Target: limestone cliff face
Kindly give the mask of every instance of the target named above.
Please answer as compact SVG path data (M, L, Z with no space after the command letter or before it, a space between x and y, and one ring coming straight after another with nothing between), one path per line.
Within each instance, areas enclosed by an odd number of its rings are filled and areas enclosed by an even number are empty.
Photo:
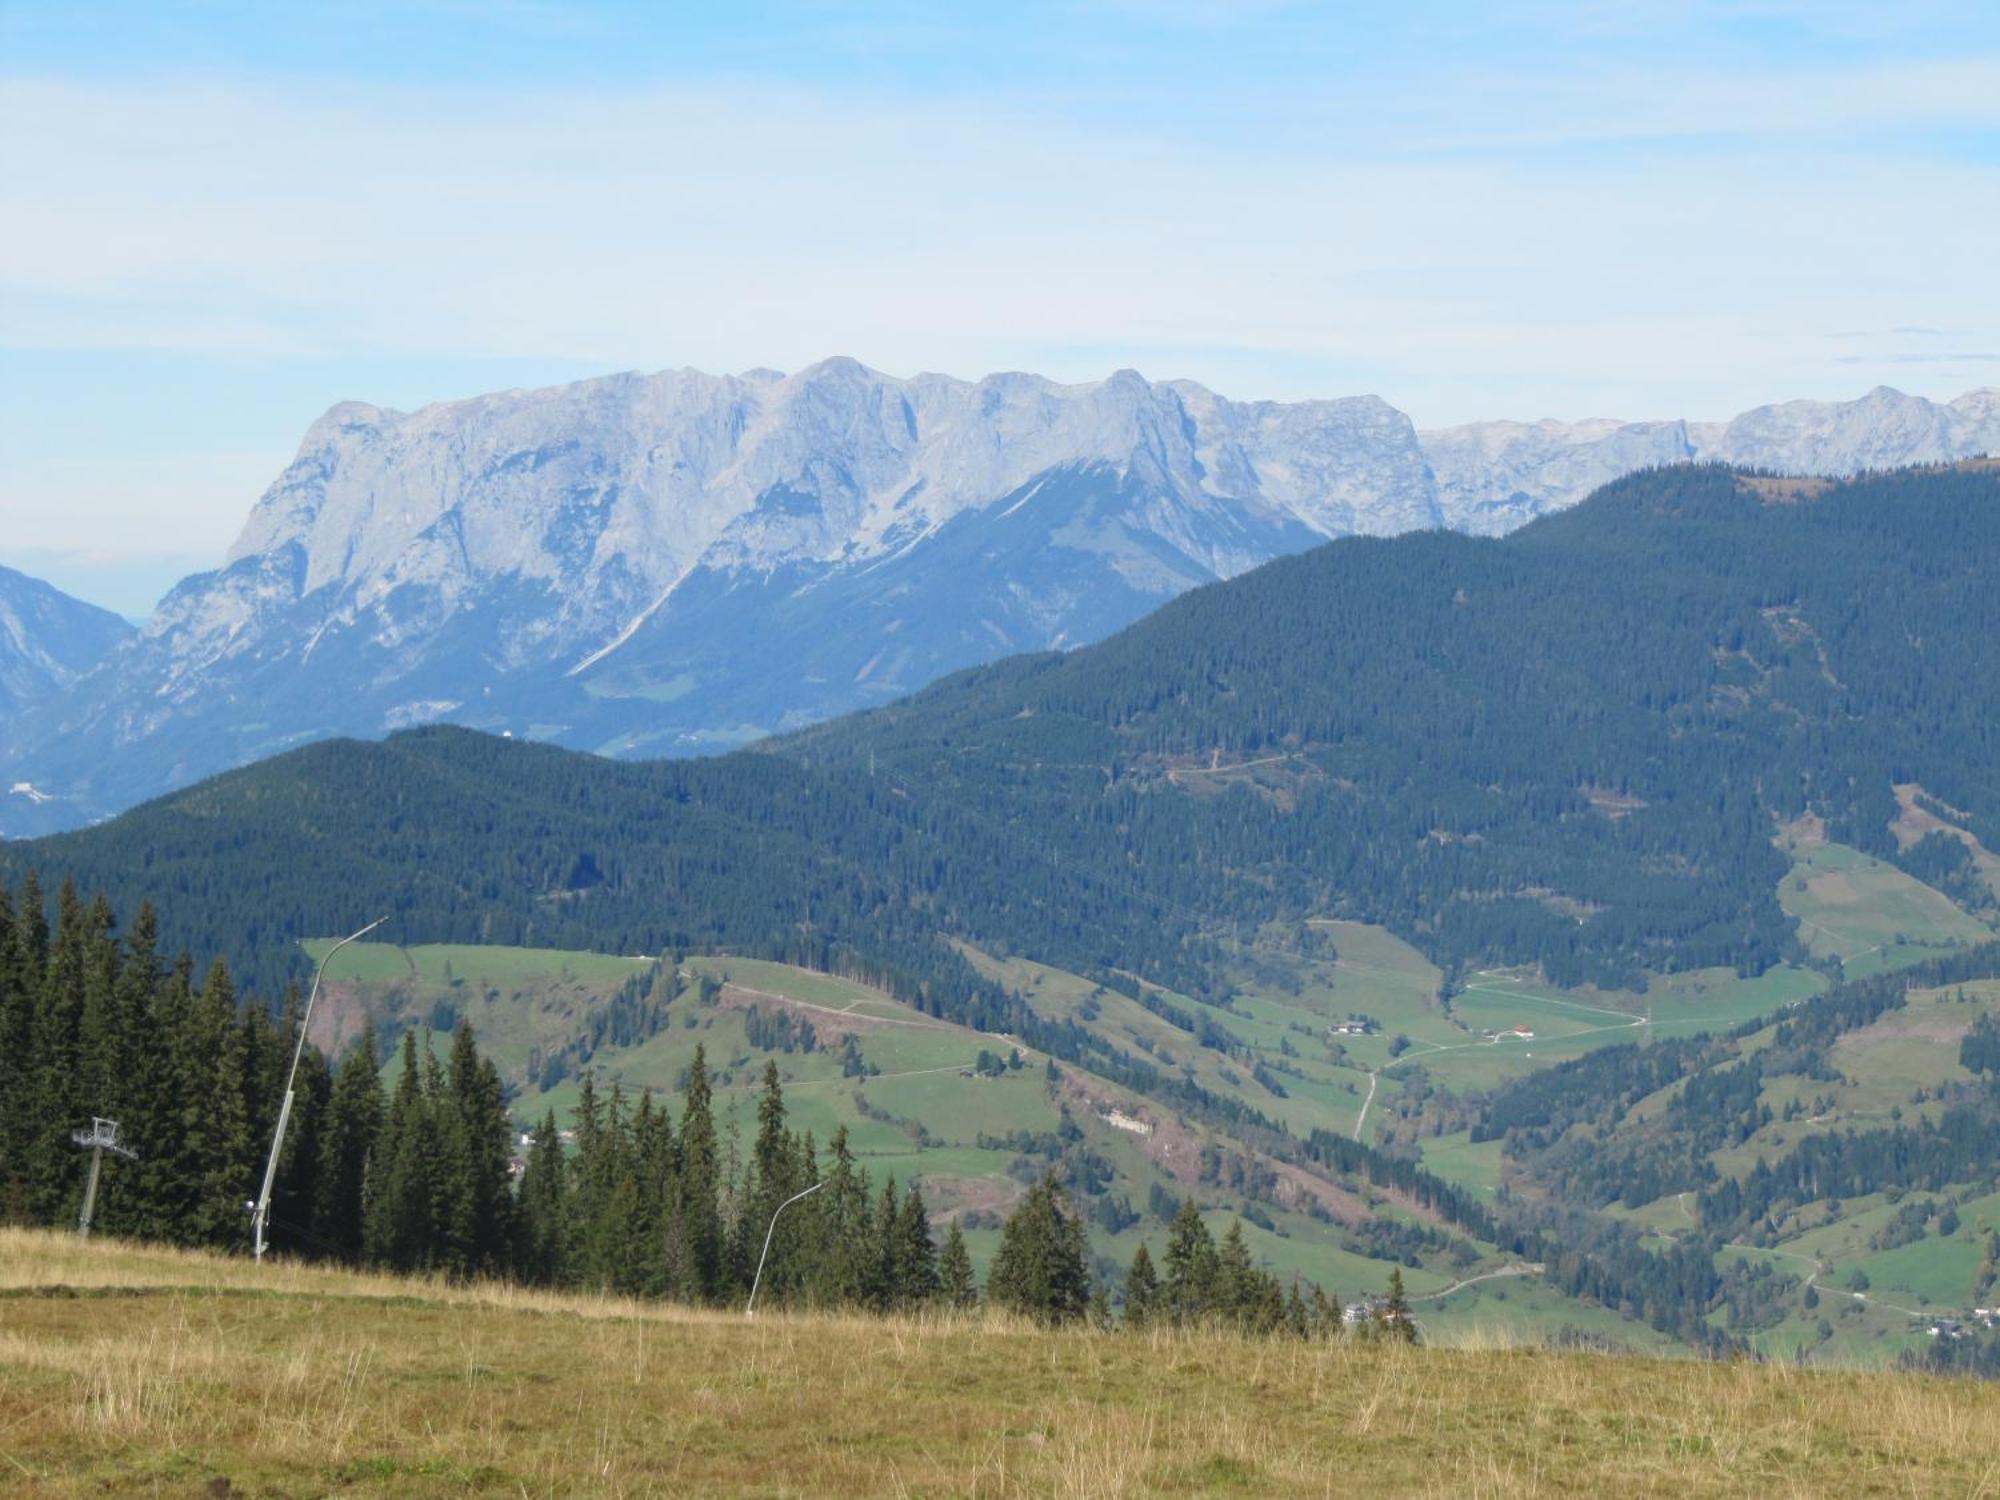
M630 374L396 412L354 402L335 406L308 430L295 459L257 502L221 569L185 580L102 666L39 695L0 740L4 780L31 779L49 801L0 800L0 834L70 825L300 741L446 719L613 753L686 753L723 747L907 693L947 672L1017 651L1069 647L1113 632L1179 592L1334 537L1440 527L1501 533L1637 467L1711 457L1790 471L1835 473L2000 449L2000 392L1979 392L1943 406L1882 389L1850 404L1789 402L1704 428L1681 422L1485 423L1423 434L1381 399L1236 403L1189 382L1153 383L1131 371L1072 386L1029 375L893 377L835 358L791 375Z

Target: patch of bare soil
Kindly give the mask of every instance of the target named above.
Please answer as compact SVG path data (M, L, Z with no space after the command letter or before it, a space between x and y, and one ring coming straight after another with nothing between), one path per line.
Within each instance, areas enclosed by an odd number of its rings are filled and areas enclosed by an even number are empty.
M1939 808L1946 814L1966 815L1928 795L1920 784L1906 783L1892 787L1900 812L1890 824L1890 830L1900 849L1907 849L1932 833L1945 833L1961 841L1983 868L1992 871L2000 862L1973 833L1951 822L1930 809Z
M1609 789L1587 785L1579 789L1582 797L1594 810L1611 820L1616 821L1648 806L1645 800L1634 795L1615 792Z
M1179 1118L1147 1103L1124 1097L1066 1070L1056 1088L1074 1110L1100 1117L1115 1107L1153 1126L1144 1143L1145 1154L1177 1181L1192 1187L1199 1185L1204 1136ZM1366 1203L1354 1193L1304 1169L1260 1154L1259 1158L1278 1178L1277 1200L1285 1207L1299 1209L1309 1200L1317 1200L1338 1222L1357 1226L1372 1217ZM1229 1143L1231 1149L1242 1150L1238 1143Z
M1779 831L1780 846L1791 850L1819 847L1827 843L1825 822L1816 814L1807 811L1799 817L1781 825Z
M1243 786L1281 811L1294 811L1301 793L1309 783L1326 779L1322 770L1294 752L1231 760L1218 749L1203 755L1167 756L1162 763L1167 781L1196 796L1216 796L1233 786Z
M1755 496L1765 505L1786 505L1808 503L1818 498L1834 487L1835 481L1821 477L1787 476L1746 476L1738 476L1737 483L1740 489Z
M967 1177L927 1174L918 1178L933 1225L941 1226L972 1212L997 1215L1003 1218L1026 1193L1025 1187L1004 1176Z
M324 981L308 1030L308 1040L327 1057L338 1057L359 1038L370 1017L370 1009L362 986L353 982Z
M859 1036L889 1028L916 1028L976 1035L965 1028L949 1022L911 1016L883 1017L805 1001L725 981L717 998L720 1008L745 1010L758 1005L783 1007L811 1021L817 1034L836 1038L849 1033Z

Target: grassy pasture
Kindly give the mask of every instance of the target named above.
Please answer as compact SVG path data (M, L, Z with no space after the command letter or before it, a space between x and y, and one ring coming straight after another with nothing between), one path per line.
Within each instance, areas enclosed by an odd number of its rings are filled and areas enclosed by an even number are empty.
M1800 924L1801 936L1814 957L1839 957L1849 978L1860 978L1917 962L1957 946L1990 940L1995 932L1939 892L1890 865L1842 844L1800 841L1792 847L1793 868L1780 885L1780 906Z
M1776 1119L1741 1145L1715 1155L1717 1169L1730 1175L1752 1170L1758 1157L1773 1158L1808 1136L1830 1130L1878 1128L1902 1120L1936 1116L1945 1106L1935 1099L1917 1099L1942 1085L1967 1082L1971 1077L1958 1063L1959 1042L1974 1019L1982 1013L2000 1014L2000 981L1987 980L1908 993L1905 1004L1837 1040L1830 1053L1840 1080L1808 1079L1788 1074L1768 1081L1762 1101L1780 1116L1795 1099L1813 1111L1796 1120Z
M1422 1161L1426 1169L1445 1179L1470 1188L1490 1198L1496 1195L1501 1176L1503 1142L1497 1139L1476 1143L1470 1142L1470 1131L1459 1131L1422 1142Z
M462 981L478 984L518 986L548 979L577 980L585 983L616 985L655 962L653 956L618 956L579 951L485 945L436 944L407 947L365 940L347 945L334 955L324 974L328 981L414 982L439 985ZM312 939L300 944L312 960L319 962L335 944L333 939Z
M1217 1335L1049 1333L994 1317L892 1321L704 1312L378 1278L0 1231L0 1376L5 1482L22 1494L650 1495L1096 1497L1152 1495L1663 1496L1991 1495L2000 1481L2000 1387L1909 1376L1511 1350L1478 1338L1461 1347L1258 1343Z

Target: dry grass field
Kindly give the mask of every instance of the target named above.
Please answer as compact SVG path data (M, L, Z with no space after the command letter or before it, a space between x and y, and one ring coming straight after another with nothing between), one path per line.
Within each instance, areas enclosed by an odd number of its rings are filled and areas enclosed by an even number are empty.
M275 1266L21 1231L0 1231L0 1491L30 1495L576 1495L943 1496L1330 1495L1353 1496L2000 1496L2000 1387L1909 1377L1466 1347L1302 1346L1213 1336L1056 1334L989 1318L881 1321L831 1317L737 1316Z

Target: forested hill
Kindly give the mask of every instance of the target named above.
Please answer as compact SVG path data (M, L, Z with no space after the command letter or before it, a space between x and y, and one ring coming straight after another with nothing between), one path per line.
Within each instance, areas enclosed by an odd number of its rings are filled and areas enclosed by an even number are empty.
M1098 648L1016 660L959 676L891 708L839 721L776 747L811 766L868 766L1002 828L1033 826L1077 869L1135 865L1176 908L1251 916L1291 910L1336 911L1390 925L1444 961L1478 955L1542 960L1559 979L1726 962L1757 968L1785 954L1791 932L1773 897L1785 864L1772 843L1776 825L1811 809L1841 841L1894 858L1892 784L1913 782L1991 847L2000 829L2000 472L1992 465L1878 475L1847 485L1746 479L1715 467L1661 469L1616 482L1579 507L1495 543L1442 533L1337 543L1186 596Z
M390 910L401 938L559 943L625 952L709 946L861 968L938 1008L993 1016L1001 1006L943 939L958 934L1085 972L1139 971L1192 994L1223 984L1209 946L1272 921L1340 914L1385 923L1444 962L1540 961L1559 982L1728 962L1754 970L1793 953L1794 930L1777 905L1779 824L1812 810L1840 840L1893 857L1891 785L1911 783L1992 848L2000 840L2000 475L1990 467L1898 472L1831 487L1686 467L1635 475L1500 542L1442 534L1341 541L1187 596L1097 648L980 668L891 707L718 761L626 765L451 729L311 747L158 800L94 830L0 849L0 867L160 901L199 956L222 950L258 972L297 935L334 933Z

